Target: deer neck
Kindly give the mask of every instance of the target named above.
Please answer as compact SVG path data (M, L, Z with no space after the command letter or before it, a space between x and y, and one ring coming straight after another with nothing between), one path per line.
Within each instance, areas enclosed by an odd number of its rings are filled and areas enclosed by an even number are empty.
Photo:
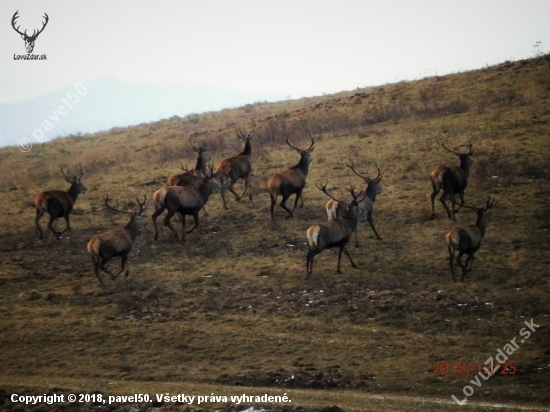
M464 157L464 158L460 160L460 167L464 172L467 177L469 176L469 171L470 167L469 163L469 159L468 157Z
M482 214L478 214L476 225L479 229L481 237L482 238L484 237L486 230L486 224L485 217L484 213L480 213Z
M139 230L137 223L135 221L135 216L131 218L131 219L128 223L124 228L130 236L132 240L133 241L134 241L138 234Z
M356 206L354 206L350 205L346 213L343 217L343 218L346 222L346 226L350 231L350 233L354 231L356 227L357 223L357 218L356 209L355 211Z
M372 183L369 183L366 190L366 197L368 198L374 203L377 193L377 189L376 184Z
M78 184L74 183L73 182L67 192L68 195L72 201L73 205L75 203L79 194Z
M198 174L202 176L205 176L206 174L206 163L204 160L202 155L199 155L197 159L196 165L195 168L195 172L196 176Z
M243 150L241 153L242 155L249 156L251 155L251 145L250 138L247 138L244 145Z
M308 156L303 156L299 159L301 160L292 168L299 170L303 173L303 175L307 177L309 169L309 163L307 157Z

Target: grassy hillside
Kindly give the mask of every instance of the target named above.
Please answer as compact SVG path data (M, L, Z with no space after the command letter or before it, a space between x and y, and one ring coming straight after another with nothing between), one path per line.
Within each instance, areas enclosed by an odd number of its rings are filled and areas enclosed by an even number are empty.
M541 410L550 404L549 266L550 185L550 57L544 56L474 71L325 96L274 103L256 103L233 109L178 118L87 136L75 136L36 146L24 154L17 148L0 149L0 253L0 408L11 409L8 395L99 391L105 395L180 393L199 395L288 394L292 404L264 405L271 410L316 410L335 405L345 410L439 410L443 407L458 407L450 397L464 398L463 389L473 378L478 366L516 337L519 347L507 362L516 362L517 373L490 377L469 399L467 410L493 410L498 403L516 411L521 406ZM204 141L215 162L240 150L236 129L249 130L256 124L253 154L255 201L230 202L225 212L219 195L213 195L207 206L208 214L183 245L164 228L155 242L151 223L135 241L129 260L131 276L113 281L103 277L107 287L99 287L85 245L94 234L126 223L127 219L102 207L105 194L130 207L136 192L149 198L182 163L195 163L189 140ZM456 158L437 144L441 140L458 151L473 140L475 155L465 199L479 205L490 195L499 200L472 271L464 282L452 282L443 236L453 225L437 200L435 220L431 220L429 172L438 164L457 164ZM382 241L377 241L366 220L359 223L360 246L348 248L359 268L353 270L344 256L341 275L336 274L336 251L326 251L316 257L313 277L305 281L305 229L325 219L324 206L328 198L313 185L326 182L338 192L361 182L345 165L353 161L364 174L375 175L377 164L385 169L373 216ZM89 191L78 198L71 220L73 229L60 239L38 241L34 231L33 196L46 189L67 189L58 165L77 170L80 162L85 172L83 180ZM271 175L296 163L299 156L282 141L286 135L297 146L307 147L310 134L318 139L304 194L305 208L296 210L294 219L285 220L283 210L277 207L275 224L270 223L269 196L262 190ZM435 375L436 362L475 364L472 375L453 372ZM531 318L540 327L521 343L519 332ZM459 225L475 224L475 213L462 209L457 216ZM201 404L198 409L242 410L224 403ZM191 406L166 403L163 409L185 410Z

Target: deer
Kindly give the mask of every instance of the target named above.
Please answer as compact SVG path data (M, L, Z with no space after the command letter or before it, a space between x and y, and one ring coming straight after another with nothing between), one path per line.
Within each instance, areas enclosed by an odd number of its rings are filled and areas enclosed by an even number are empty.
M267 189L271 198L271 218L274 222L274 209L278 195L282 195L282 199L280 205L288 214L287 218L293 218L293 213L299 200L301 200L300 208L303 208L303 203L302 192L305 186L309 168L312 161L312 152L316 141L310 135L311 143L307 149L303 150L292 145L287 136L283 139L290 147L298 152L300 156L299 162L295 165L284 171L277 173L270 178L267 184ZM286 206L286 202L292 194L296 194L292 211Z
M13 28L17 33L21 35L22 38L25 42L25 47L28 54L32 53L34 48L35 42L39 34L43 31L47 24L49 20L48 14L44 13L45 22L43 22L43 27L39 30L33 30L33 34L30 36L27 35L27 30L24 32L19 31L19 26L16 28L15 26L17 17L19 18L17 10L13 15L11 23Z
M373 220L372 213L376 196L382 192L382 188L380 187L380 183L384 170L382 170L376 165L378 172L377 176L374 178L369 178L368 176L360 174L352 163L346 166L349 168L367 184L364 200L359 203L357 207L357 213L358 215L366 218L376 237L380 241L382 240L375 228ZM337 201L330 199L326 204L326 212L329 221L343 216L347 211L347 205L352 199L348 197L341 201ZM357 235L358 231L356 229L355 233L356 241L355 246L358 247Z
M206 145L204 141L202 142L202 146L196 147L193 143L190 138L190 142L193 150L197 155L197 161L194 169L190 171L180 163L180 166L184 173L172 175L168 177L167 184L169 186L185 186L196 185L198 180L193 177L198 176L206 176L207 170L207 164L212 158L206 150Z
M38 231L40 241L43 237L43 232L40 226L39 222L46 211L50 216L48 227L58 240L65 231L71 230L69 216L72 211L79 194L86 194L87 189L81 181L81 179L84 173L80 164L80 174L78 178L76 175L69 176L60 165L60 169L66 181L71 184L67 192L57 190L45 191L36 196L34 200L34 205L36 209L35 225ZM66 228L60 232L56 231L54 227L55 221L62 216L66 222Z
M466 227L455 227L448 231L444 238L447 244L449 253L449 262L453 279L456 282L453 264L455 257L455 251L459 251L456 257L456 262L462 269L463 273L460 280L463 281L466 273L472 270L474 255L480 247L486 232L486 224L491 221L491 214L487 211L497 204L496 200L489 196L484 207L478 207L471 205L465 205L462 207L470 208L476 211L477 217L475 225L470 225ZM460 260L464 254L468 255L464 266ZM471 264L468 270L468 263Z
M325 249L329 249L335 247L339 248L338 256L337 273L341 274L341 257L342 253L346 254L350 261L352 267L357 269L357 265L353 261L350 254L346 249L346 245L357 226L357 215L356 211L359 204L366 197L366 193L360 200L362 189L355 195L355 187L351 186L349 190L352 198L351 202L347 206L347 210L344 216L315 225L307 229L308 252L306 260L306 280L312 273L314 257ZM332 196L326 189L327 184L320 187L316 184L316 187L336 202L341 202Z
M115 212L130 215L130 221L123 227L116 228L93 236L87 245L87 252L91 256L94 267L94 272L101 285L105 286L99 274L99 270L108 274L113 281L126 269L125 277L129 277L129 270L127 267L127 261L129 253L136 238L139 233L140 229L147 225L147 220L141 215L147 208L146 195L141 203L138 197L135 197L140 209L136 212L125 211L112 207L109 203L109 196L104 197L104 203L107 208ZM112 258L117 256L121 256L121 268L116 275L109 271L105 266Z
M198 215L200 209L205 205L208 200L210 195L219 191L221 185L212 180L217 176L210 168L210 175L201 178L201 183L197 188L190 186L165 186L156 191L153 197L155 205L155 212L151 215L155 229L154 239L158 240L158 230L156 222L157 217L167 209L168 211L164 219L164 224L175 234L176 240L178 237L177 231L170 225L170 220L175 213L179 213L183 231L181 241L185 242L186 234L192 233L199 224ZM191 230L185 231L185 219L186 215L192 215L195 223Z
M473 143L469 141L469 148L467 152L463 153L448 149L442 141L437 143L448 151L456 155L460 161L460 166L438 166L429 175L432 183L433 189L431 196L432 214L431 219L435 219L435 213L434 200L442 188L443 192L440 201L447 212L448 217L454 221L456 221L455 215L464 204L464 192L468 184L468 179L470 168L473 163L471 158L474 154L473 149ZM455 194L460 195L461 203L455 211L453 205L450 210L446 202L447 198L453 199Z
M244 141L243 151L235 156L223 159L218 166L217 171L221 184L221 195L225 210L228 210L225 195L226 190L229 190L235 196L237 201L241 200L245 193L248 193L249 187L249 175L252 171L251 161L252 159L252 154L251 139L255 126L246 136L239 127L237 137ZM244 179L244 188L239 196L233 189L234 184L241 178ZM248 194L251 201L252 201L252 195Z

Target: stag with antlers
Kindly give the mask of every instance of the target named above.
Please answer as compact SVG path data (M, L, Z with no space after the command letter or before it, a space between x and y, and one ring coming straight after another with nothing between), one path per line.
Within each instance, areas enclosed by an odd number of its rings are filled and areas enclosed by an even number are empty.
M310 164L312 161L312 152L316 141L310 135L311 143L307 149L303 150L294 146L289 142L288 137L284 138L285 142L293 149L299 153L300 159L298 163L288 169L273 175L267 183L267 188L271 198L271 217L274 222L274 208L278 195L282 196L280 207L284 209L288 214L287 219L293 217L293 212L296 207L299 200L301 200L301 208L303 205L302 192L305 186ZM294 206L291 211L286 205L286 202L292 194L295 194Z
M220 187L218 183L212 180L218 173L214 174L212 168L209 175L197 179L201 179L201 183L197 188L190 186L183 187L179 186L166 186L161 188L154 193L155 211L152 216L155 232L154 239L158 240L158 230L156 222L157 217L167 209L167 214L163 220L165 224L174 234L178 238L177 231L171 226L170 221L174 214L179 213L182 225L182 237L181 239L184 243L186 235L192 232L199 224L198 214L201 208L203 208L212 193L216 193ZM192 215L194 219L195 225L188 231L185 230L185 215Z
M197 155L197 161L194 169L190 171L180 163L180 166L184 173L172 175L168 178L167 183L168 186L196 186L200 180L194 178L197 176L201 177L206 176L207 170L207 164L211 159L211 157L207 151L205 142L203 141L201 146L195 146L190 139L192 149Z
M337 273L341 273L340 265L342 252L347 255L353 268L357 268L350 255L345 247L357 225L357 215L356 211L359 203L363 201L366 196L366 193L360 200L362 189L356 196L354 185L349 190L352 198L351 202L347 205L347 210L344 216L315 225L311 227L306 231L309 250L307 256L306 262L307 280L312 272L314 257L325 249L329 249L335 247L339 247L338 258ZM339 202L326 189L327 184L321 187L315 186L333 200Z
M129 252L141 228L147 225L147 220L141 215L147 208L145 195L142 203L135 197L140 209L136 212L125 211L113 207L109 205L109 198L107 195L104 200L105 206L112 211L130 215L130 220L126 226L110 230L96 235L91 239L87 245L87 252L91 256L94 266L94 272L101 285L103 284L98 271L100 270L108 274L113 281L126 269L125 277L129 276L129 271L126 267ZM122 261L120 270L116 275L109 271L105 266L112 258L120 255Z
M239 201L249 189L249 175L252 171L251 160L252 162L252 155L251 138L255 127L246 136L239 127L237 137L245 142L242 152L235 156L228 158L222 160L218 166L217 173L219 176L221 184L221 195L225 210L229 210L228 209L225 197L225 191L228 190L235 196L237 201ZM233 189L234 184L241 178L244 179L244 188L239 196ZM252 199L252 194L248 194L251 201Z
M18 17L18 10L13 15L11 23L13 28L17 33L21 35L21 36L25 42L25 46L27 53L31 54L34 48L35 42L39 34L43 31L47 24L49 20L48 14L44 13L45 22L43 22L43 27L39 30L33 30L33 34L30 36L27 35L27 30L24 32L19 31L19 26L15 27L16 21Z
M465 153L461 153L447 148L443 142L437 142L443 148L457 156L460 161L460 166L437 166L430 174L430 178L432 183L433 189L431 196L432 214L431 218L435 219L435 213L434 200L438 193L443 189L443 193L440 199L443 206L446 210L449 218L456 221L455 213L457 213L464 204L464 192L468 184L468 179L470 168L473 162L471 158L473 155L473 143L469 142L469 150ZM449 208L446 201L449 197L454 203L454 194L460 195L461 203L455 211L454 206Z
M374 178L369 178L368 176L360 174L352 163L346 166L349 168L367 184L367 187L365 191L366 194L363 200L357 205L357 215L366 218L376 237L379 241L381 239L376 230L372 215L374 204L376 196L382 192L380 185L381 178L384 170L382 170L376 165L378 172L377 176ZM347 205L351 202L352 198L347 196L341 201L329 200L326 205L326 209L328 220L332 220L343 216L347 211ZM358 245L357 236L358 232L356 229L355 233L356 241L356 248Z
M463 205L463 207L469 208L475 210L477 214L477 220L475 225L470 225L466 227L453 227L445 236L445 240L448 246L449 256L449 262L454 282L456 281L453 263L455 259L455 251L459 251L456 257L456 262L461 268L463 272L461 279L462 282L467 272L472 270L474 255L480 247L481 243L486 231L486 225L491 219L491 214L487 211L497 204L496 200L489 197L484 207L480 208L472 205ZM464 254L468 255L464 266L460 260ZM468 262L470 265L468 269Z
M69 176L60 165L60 169L66 181L71 184L67 192L55 190L42 192L34 198L34 205L36 209L35 225L39 234L39 239L43 239L43 231L38 223L46 211L50 216L48 227L53 234L59 239L64 232L71 229L70 225L69 216L72 211L78 195L86 193L87 189L81 181L83 174L84 173L80 164L80 174L78 178L76 175ZM64 217L66 222L66 227L63 231L59 232L55 230L54 226L56 219Z

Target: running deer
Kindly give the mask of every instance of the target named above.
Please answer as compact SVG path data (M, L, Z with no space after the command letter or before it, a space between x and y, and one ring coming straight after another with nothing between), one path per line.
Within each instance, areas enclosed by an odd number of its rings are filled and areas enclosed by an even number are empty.
M357 207L357 212L358 216L365 217L369 223L377 239L381 241L381 239L375 228L373 220L372 213L376 196L382 192L380 185L381 178L384 170L382 170L376 165L378 172L377 176L373 179L361 174L357 171L353 163L346 166L349 168L367 184L364 200L359 203ZM329 200L326 205L326 209L328 220L332 220L336 218L343 217L347 210L347 206L351 200L351 197L347 196L341 201ZM355 231L356 242L355 246L358 247L358 242L357 238L358 234L358 230Z
M329 249L335 247L339 247L338 258L337 273L341 273L340 266L342 252L346 254L350 261L353 268L357 268L350 255L345 247L357 225L357 215L356 211L358 204L364 200L366 193L360 200L362 189L356 196L355 189L352 185L349 190L352 198L351 202L347 206L347 211L343 217L327 221L310 227L307 231L307 237L309 250L307 255L306 266L307 275L306 276L307 280L312 272L314 257L325 249ZM334 201L340 202L331 195L326 189L327 183L323 187L315 186L322 191Z
M204 141L202 142L202 146L196 147L189 139L194 152L197 153L197 159L195 167L192 171L187 170L187 168L180 164L180 166L184 173L169 176L167 183L168 186L193 186L197 185L195 176L206 176L207 170L207 164L212 158L206 150L206 146Z
M316 141L310 136L311 142L310 146L304 150L294 147L289 141L287 136L284 140L289 146L300 154L300 159L298 163L288 169L273 175L267 183L267 188L271 198L271 217L274 222L274 208L278 195L282 195L282 199L280 205L288 214L287 219L293 217L293 212L296 207L299 200L301 200L300 208L303 207L302 191L305 186L309 168L312 161L312 152ZM294 206L291 211L285 204L288 199L292 194L295 194Z
M225 210L229 210L228 209L225 197L225 191L228 190L235 195L237 201L239 201L249 189L249 175L252 170L251 162L252 158L251 138L255 127L245 136L239 127L239 130L237 137L245 142L242 152L235 156L228 158L222 160L218 166L217 171L221 184L221 195ZM233 189L234 184L241 178L244 179L244 188L239 196ZM251 201L252 199L252 194L248 194Z
M449 262L454 282L456 281L453 264L455 251L459 251L456 257L456 262L462 269L463 273L461 279L463 281L467 271L471 271L475 253L480 248L482 240L486 231L486 225L491 219L491 214L487 211L495 206L497 202L489 196L485 206L480 208L473 206L464 205L463 207L474 209L477 214L477 220L475 225L470 225L466 227L453 227L445 236L445 240L448 246L449 256ZM468 255L464 266L460 260L464 254ZM468 263L471 264L468 270Z
M57 190L45 191L36 196L34 200L34 205L36 208L35 224L39 234L39 239L43 239L43 231L38 223L46 211L50 216L48 227L58 240L64 232L71 229L70 225L69 216L73 209L75 203L79 194L85 194L87 189L81 181L83 174L81 164L80 167L80 176L76 178L76 175L68 176L60 165L60 169L66 181L71 184L67 192ZM55 220L62 217L66 220L66 227L63 231L59 232L54 229Z
M158 230L156 222L157 217L167 209L169 210L163 221L166 226L178 237L177 231L170 225L170 220L175 213L179 213L183 231L181 240L185 243L185 235L190 233L199 225L198 214L200 209L205 205L208 200L210 195L219 191L220 185L216 182L212 180L216 176L211 169L210 174L204 177L196 177L201 180L200 184L197 188L190 186L183 187L179 186L166 186L161 188L154 193L155 211L152 216L155 229L154 239L158 240ZM189 230L185 232L185 219L186 215L192 215L194 219L195 225Z
M438 193L443 189L443 193L440 200L447 212L448 217L456 222L455 212L456 214L464 204L464 192L468 184L468 179L470 168L473 162L471 158L473 155L473 143L469 142L469 148L466 153L462 153L448 149L442 141L437 143L450 152L456 155L460 161L460 166L437 166L430 174L430 178L432 183L433 189L431 196L432 214L431 218L435 219L435 213L434 200ZM461 203L455 211L453 204L449 210L449 208L446 202L447 198L454 199L454 194L458 194L461 199Z
M87 250L92 259L94 266L94 272L101 285L104 285L99 274L99 270L109 274L112 281L117 277L126 269L125 277L129 276L129 271L126 267L129 252L141 228L147 225L147 220L141 215L147 208L145 195L142 203L136 196L136 200L139 206L139 211L133 212L117 209L109 205L109 198L107 195L104 200L105 206L112 211L130 215L130 220L125 227L116 228L93 236L87 245ZM120 256L122 261L120 271L115 275L104 266L115 256Z

